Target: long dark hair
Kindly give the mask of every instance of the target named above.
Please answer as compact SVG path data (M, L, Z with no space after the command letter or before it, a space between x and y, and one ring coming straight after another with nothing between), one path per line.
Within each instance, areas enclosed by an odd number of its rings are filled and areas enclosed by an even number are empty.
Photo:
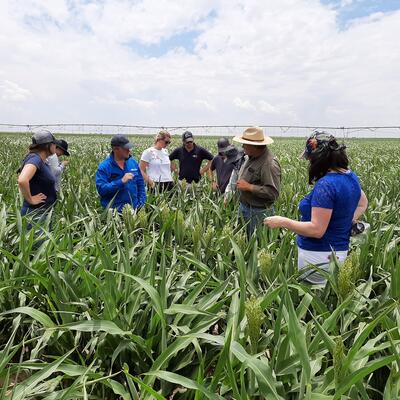
M310 154L308 158L310 163L308 172L309 180L309 184L313 184L328 173L329 170L348 169L349 162L344 145L339 145L333 136L330 140L319 145L317 149Z
M21 165L16 172L17 172L17 174L21 173L23 167L22 166L25 160L29 155L29 154L36 153L36 154L42 151L46 151L46 153L50 154L50 149L51 143L47 143L43 144L31 144L28 149L28 153L25 155L21 164Z

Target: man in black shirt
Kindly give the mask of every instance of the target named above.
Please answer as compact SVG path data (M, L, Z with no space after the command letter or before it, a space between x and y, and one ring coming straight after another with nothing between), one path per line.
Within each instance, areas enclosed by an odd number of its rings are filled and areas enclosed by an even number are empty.
M213 158L212 154L202 147L195 144L192 132L186 131L182 136L183 145L173 150L169 157L171 161L175 160L179 160L179 180L186 180L187 183L198 182L203 174L209 170L211 162ZM205 159L210 161L201 169L202 162Z

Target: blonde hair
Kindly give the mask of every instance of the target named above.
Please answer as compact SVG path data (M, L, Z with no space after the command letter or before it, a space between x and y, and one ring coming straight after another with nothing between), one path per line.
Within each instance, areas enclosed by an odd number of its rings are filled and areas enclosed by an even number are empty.
M156 143L161 140L163 140L168 137L169 138L171 138L171 134L166 130L162 130L158 132L158 133L155 137L155 143Z

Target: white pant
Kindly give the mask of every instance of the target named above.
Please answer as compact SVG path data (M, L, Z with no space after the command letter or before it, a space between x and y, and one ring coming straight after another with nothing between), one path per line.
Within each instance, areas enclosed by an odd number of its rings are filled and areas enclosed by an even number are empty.
M326 251L310 251L302 249L298 247L298 269L300 270L308 267L311 265L317 266L320 270L329 271L329 264L332 252ZM312 269L310 269L303 274L299 279L304 280L312 284L325 284L326 280L319 272ZM342 263L346 259L348 252L346 251L336 251L335 254L338 261Z

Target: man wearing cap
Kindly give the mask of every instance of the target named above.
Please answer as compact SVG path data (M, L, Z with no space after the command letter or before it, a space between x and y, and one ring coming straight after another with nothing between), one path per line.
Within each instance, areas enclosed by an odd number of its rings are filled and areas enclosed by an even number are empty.
M240 195L240 206L239 211L244 221L247 225L247 234L249 239L258 225L262 225L264 218L274 214L273 204L277 199L280 193L281 169L278 161L266 146L273 143L272 138L265 136L263 130L258 127L250 127L245 130L242 135L235 136L233 140L243 145L243 149L248 158L243 164L238 175L238 180L236 185Z
M211 163L210 169L212 172L212 179L213 181L212 186L213 190L217 191L221 194L225 193L226 189L234 167L233 163L228 163L227 160L226 153L236 148L228 142L230 141L226 138L220 138L217 143L218 153L213 159ZM216 179L214 179L214 170L216 173Z
M109 157L100 163L96 175L96 187L100 197L101 205L105 208L108 206L117 209L120 213L126 204L130 204L135 209L144 205L146 200L145 184L137 161L130 155L130 151L133 145L126 136L118 134L112 137L111 142L112 151Z
M55 189L57 193L60 191L61 183L61 176L64 170L68 163L68 160L60 161L58 157L65 156L70 156L70 153L68 151L68 143L64 140L55 140L56 148L55 153L50 156L46 159L46 162L49 166L52 172L56 179L55 185Z
M193 182L198 182L203 174L209 170L211 162L213 158L212 154L205 149L194 142L193 134L187 130L182 136L183 145L177 148L171 153L169 157L171 161L175 160L179 160L179 180L185 180L189 185ZM202 163L205 159L210 161L202 168L201 167ZM176 168L173 164L173 169L176 170Z

